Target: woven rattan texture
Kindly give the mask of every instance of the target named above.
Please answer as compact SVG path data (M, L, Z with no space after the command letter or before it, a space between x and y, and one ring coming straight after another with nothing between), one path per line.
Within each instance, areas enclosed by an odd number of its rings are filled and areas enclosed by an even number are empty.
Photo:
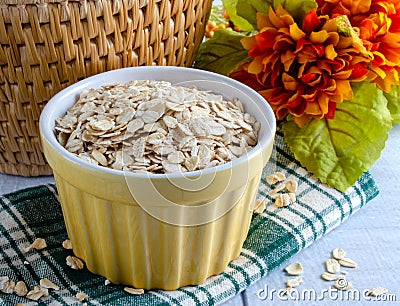
M78 1L36 0L0 0L0 172L26 176L49 175L51 171L44 158L39 138L38 123L40 113L47 101L60 90L84 78L101 72L124 67L146 65L191 66L204 33L205 26L211 9L212 0L82 0Z

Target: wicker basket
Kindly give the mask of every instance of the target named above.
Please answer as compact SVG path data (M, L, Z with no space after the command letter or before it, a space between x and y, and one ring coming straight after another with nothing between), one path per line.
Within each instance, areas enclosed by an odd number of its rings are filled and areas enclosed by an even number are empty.
M151 65L191 66L204 33L205 26L211 10L212 0L84 0L77 1L42 0L0 0L0 167L0 172L10 174L29 176L48 175L53 172L45 160L38 135L38 122L40 113L47 101L57 92L80 79L105 71L128 66Z

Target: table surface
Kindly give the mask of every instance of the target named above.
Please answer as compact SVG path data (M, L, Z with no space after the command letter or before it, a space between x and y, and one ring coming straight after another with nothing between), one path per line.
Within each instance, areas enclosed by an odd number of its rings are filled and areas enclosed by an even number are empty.
M400 304L400 207L400 157L399 153L400 145L400 125L395 125L391 131L386 146L381 157L370 170L380 190L380 194L343 224L291 258L281 267L276 269L243 292L225 303L224 306L241 305L290 305L294 304L315 305L336 305L345 303L347 305L365 305L368 301L363 295L364 290L379 286L388 288L388 293L385 297L386 301L396 299L396 302L389 301L381 302L369 302L375 305L391 305ZM356 290L353 295L342 295L328 294L332 283L324 281L319 277L325 270L324 262L331 256L331 251L337 247L341 247L347 252L346 256L356 261L359 266L355 269L346 269L348 273L347 278ZM53 182L53 176L29 178L0 174L0 194L8 193L23 188ZM303 283L293 291L290 296L283 296L278 293L285 288L285 283L288 278L282 269L291 262L300 262L304 267ZM310 297L315 298L319 301L310 301Z
M400 305L400 207L400 157L399 153L400 145L400 125L396 125L392 130L381 157L370 170L380 190L379 195L343 224L291 258L281 267L276 269L240 294L226 302L223 306L244 305L297 305L365 305L369 303L376 305ZM355 269L346 269L348 281L352 283L355 290L352 294L336 295L328 291L332 283L324 281L320 278L321 273L325 271L325 260L331 256L331 252L335 247L340 247L347 251L346 256L356 261L359 266ZM22 188L55 182L52 176L29 178L0 174L0 194L8 193ZM303 283L288 296L282 296L279 292L283 289L288 278L282 269L291 262L300 262L304 267ZM388 294L382 297L387 301L379 301L369 302L363 295L364 290L379 286L388 288ZM214 0L214 5L221 5L221 0Z

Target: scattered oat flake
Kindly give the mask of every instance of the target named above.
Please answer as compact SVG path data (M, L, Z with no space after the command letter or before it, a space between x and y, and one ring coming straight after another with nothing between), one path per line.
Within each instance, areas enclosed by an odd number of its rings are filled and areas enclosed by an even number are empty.
M269 192L269 195L273 195L283 190L284 188L285 190L285 186L284 184L280 184L277 186Z
M281 172L276 172L272 174L267 176L266 178L266 182L271 185L273 185L277 183L285 180L286 178L285 174Z
M36 238L34 242L24 250L25 252L26 253L32 250L32 249L41 250L47 247L47 243L46 243L45 239L41 238Z
M290 293L292 289L292 287L290 286L288 286L284 289L283 294L286 295L290 294Z
M9 281L9 277L7 276L0 276L0 288L2 288L4 284L8 281Z
M292 202L292 198L289 194L283 193L285 194L278 194L276 198L275 197L274 206L276 206L278 208L286 207L290 205Z
M18 281L15 286L14 288L14 292L19 296L25 296L28 292L26 284L22 281Z
M40 285L42 288L53 289L57 291L61 288L60 287L52 282L48 279L46 278L44 278L40 280Z
M30 265L30 263L29 262L25 260L23 263L25 264L23 265Z
M44 296L48 296L49 295L48 290L47 288L43 288L40 286L35 286L33 290L29 291L26 295L26 298L36 301L40 299L40 298Z
M346 253L342 248L335 248L332 252L333 258L337 259L335 260L343 259L345 257Z
M335 274L327 272L323 272L321 275L321 278L327 281L333 281L344 277L341 275Z
M301 277L296 277L298 278L292 278L287 280L286 283L287 287L295 288L296 287L301 284L303 280L302 279Z
M1 280L1 292L9 294L13 293L15 288L15 282L7 277L6 277Z
M326 263L326 270L330 273L334 274L340 271L340 266L339 262L336 259L330 258L328 260L327 258L325 265Z
M265 210L266 206L265 201L256 201L256 203L254 209L254 213L259 214L263 212Z
M289 193L288 194L290 200L290 204L296 202L296 197L295 193L291 192Z
M298 186L298 182L293 180L290 180L286 182L285 185L286 190L291 193L295 193L297 190Z
M106 279L104 284L106 285L106 286L111 284L111 281L107 279Z
M72 269L77 270L83 269L84 265L83 261L78 258L74 256L67 256L66 261L67 265L71 267Z
M68 239L67 239L63 241L62 244L63 248L68 250L72 250L72 244L70 240Z
M77 300L81 302L81 301L85 300L88 296L87 294L82 292L78 292L75 296L77 299Z
M339 259L338 262L341 266L351 268L355 268L357 267L357 263L351 259L349 258L341 258L343 259Z
M303 268L300 262L294 262L296 263L289 264L285 269L285 270L289 275L296 276L301 275L303 272Z
M367 294L369 295L367 296L372 296L376 297L387 293L388 291L388 289L383 287L377 287L369 289Z
M138 289L129 287L125 287L124 290L125 291L130 294L136 295L140 295L144 294L144 289Z

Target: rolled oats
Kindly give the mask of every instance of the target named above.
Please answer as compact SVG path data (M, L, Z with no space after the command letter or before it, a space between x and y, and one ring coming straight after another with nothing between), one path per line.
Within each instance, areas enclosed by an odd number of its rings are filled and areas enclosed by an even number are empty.
M65 249L72 250L72 244L70 240L68 239L67 239L63 241L62 244L63 248Z
M87 294L82 292L78 292L75 296L76 297L78 301L82 302L83 300L87 299L88 295Z
M40 280L40 285L42 288L53 289L57 291L60 290L60 287L52 282L48 279L46 278L44 278Z
M40 250L41 250L47 247L46 241L42 238L37 238L31 245L24 249L25 253L28 252L33 249Z
M286 207L290 205L292 203L293 197L286 193L282 194L278 194L276 198L275 199L274 204L277 208Z
M254 213L258 214L262 213L265 209L266 208L266 204L265 201L256 201L256 203L254 209Z
M276 172L272 174L267 176L266 178L266 182L271 185L273 185L277 183L285 180L286 178L285 174L281 172Z
M342 277L344 276L340 275L327 272L323 272L321 275L321 278L325 280L330 281L336 280L340 278L344 278Z
M294 262L296 263L289 264L285 269L285 270L289 275L296 276L301 275L303 272L303 268L300 262Z
M0 289L2 288L7 281L9 281L9 277L7 276L0 276Z
M257 136L260 125L252 115L244 112L242 104L236 99L227 102L222 96L204 90L174 86L170 82L156 81L132 81L125 84L111 84L98 89L92 89L82 92L79 99L66 115L56 120L55 130L58 141L70 152L91 163L120 170L138 172L164 173L180 171L193 171L223 164L243 155L257 144Z
M290 200L290 204L296 202L296 194L292 192L288 193L288 195Z
M269 192L269 195L273 195L285 189L285 184L280 184L278 185L273 189Z
M303 280L302 279L301 277L296 277L298 278L292 278L287 280L286 282L286 286L292 288L294 288L301 284Z
M26 298L36 301L40 299L41 297L45 296L45 297L49 295L48 289L47 288L43 288L40 286L35 286L33 290L30 291L26 294Z
M327 258L325 265L326 263L326 269L328 272L333 274L339 272L340 270L340 266L339 262L336 259L330 258L328 260Z
M290 193L295 193L297 190L298 186L298 182L293 180L290 180L286 182L285 185L286 190Z
M67 265L71 267L72 269L77 270L83 269L84 265L83 261L78 258L74 256L67 256L66 261Z
M346 253L342 248L335 248L332 252L332 256L337 260L342 259L345 257Z
M357 263L351 259L349 258L341 258L343 259L339 259L338 261L341 266L351 268L355 268L357 267Z
M128 287L124 287L124 291L125 291L130 294L136 295L140 295L144 294L144 289L139 289Z
M293 288L289 286L285 286L287 287L284 289L283 288L282 294L285 295L289 295L291 292Z
M18 296L25 296L28 292L26 284L22 281L19 281L15 284L14 291Z
M1 292L10 294L14 292L15 286L15 282L7 277L2 277L1 281L0 279L1 288Z
M388 291L388 289L383 287L377 287L369 289L367 293L369 296L373 296L376 297L387 293Z

